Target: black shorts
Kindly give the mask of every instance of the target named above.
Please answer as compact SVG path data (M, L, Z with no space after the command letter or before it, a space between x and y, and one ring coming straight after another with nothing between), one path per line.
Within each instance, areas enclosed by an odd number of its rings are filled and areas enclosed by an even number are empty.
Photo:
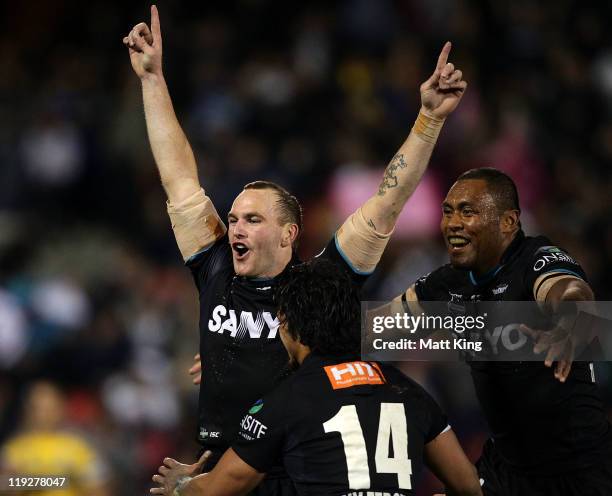
M599 464L581 470L554 475L523 474L513 469L504 462L498 454L492 441L488 440L485 444L482 455L476 464L481 482L484 496L612 496L612 459L604 457Z

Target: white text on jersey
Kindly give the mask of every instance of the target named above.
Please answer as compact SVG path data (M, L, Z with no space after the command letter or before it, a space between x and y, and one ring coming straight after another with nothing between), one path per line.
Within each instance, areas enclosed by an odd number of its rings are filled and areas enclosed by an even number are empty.
M247 439L251 438L251 439L255 438L258 439L264 435L267 431L267 427L259 421L247 414L242 420L241 425L242 431L240 434Z
M257 312L255 319L253 316L253 312L241 311L239 321L238 321L235 309L228 310L224 305L217 305L213 310L211 319L207 322L209 331L222 334L227 330L233 338L244 338L248 334L250 338L260 338L265 324L268 328L267 338L272 339L276 337L279 324L278 319L269 312Z

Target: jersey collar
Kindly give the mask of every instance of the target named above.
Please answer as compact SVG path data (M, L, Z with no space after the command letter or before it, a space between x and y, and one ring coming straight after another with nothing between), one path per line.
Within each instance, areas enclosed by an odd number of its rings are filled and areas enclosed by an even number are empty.
M298 370L307 368L308 369L313 367L317 368L323 365L328 365L356 361L362 361L358 354L327 355L320 354L316 352L311 352L303 361L299 369Z
M483 275L478 277L473 271L469 270L469 278L471 283L476 286L481 286L486 284L494 279L496 275L500 272L504 265L500 264L495 267Z

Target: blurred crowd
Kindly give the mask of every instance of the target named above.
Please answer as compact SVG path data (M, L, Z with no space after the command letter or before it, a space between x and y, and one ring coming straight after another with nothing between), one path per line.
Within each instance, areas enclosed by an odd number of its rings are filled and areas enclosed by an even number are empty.
M430 75L444 40L453 41L452 60L470 84L462 103L446 123L424 182L409 204L377 272L366 287L369 299L386 299L402 291L418 277L446 261L437 225L444 193L459 173L476 166L496 166L512 175L521 194L522 220L527 234L546 234L582 263L599 300L612 300L612 36L605 23L612 15L610 4L589 1L349 0L338 2L281 2L243 0L232 2L159 2L164 44L164 70L177 113L193 146L204 186L223 217L244 183L256 179L271 179L287 187L304 203L305 227L300 250L305 259L318 252L347 214L375 190L385 166L409 132L420 105L418 85ZM164 455L191 461L195 455L197 392L186 372L197 349L197 296L189 272L182 266L165 210L165 199L148 145L139 84L120 39L138 22L150 20L145 2L92 2L30 0L0 3L0 451L6 459L10 440L27 434L32 409L52 408L58 418L53 428L65 430L88 446L81 456L97 457L94 481L102 494L129 495L144 491ZM486 432L465 366L403 364L404 369L438 397L472 457L476 457ZM608 406L612 406L612 366L597 364ZM41 389L56 399L33 406L30 397ZM423 493L436 486L424 481Z

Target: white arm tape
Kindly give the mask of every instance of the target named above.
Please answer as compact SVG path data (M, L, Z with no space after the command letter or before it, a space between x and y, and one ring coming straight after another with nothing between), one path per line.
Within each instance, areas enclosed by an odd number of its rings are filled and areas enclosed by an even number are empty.
M382 255L390 237L393 231L387 234L383 234L376 231L370 224L369 226L360 208L350 216L338 230L336 234L337 243L342 252L350 261L353 267L362 273L370 273L374 271Z
M533 289L534 295L534 299L539 302L545 302L548 294L553 285L562 280L567 279L583 280L575 276L560 272L558 273L553 272L544 273L536 279ZM540 282L546 279L543 283Z
M226 227L220 218L212 202L203 189L199 190L189 197L176 204L167 202L167 209L178 246L185 261L195 254L209 247L216 241L225 235Z

